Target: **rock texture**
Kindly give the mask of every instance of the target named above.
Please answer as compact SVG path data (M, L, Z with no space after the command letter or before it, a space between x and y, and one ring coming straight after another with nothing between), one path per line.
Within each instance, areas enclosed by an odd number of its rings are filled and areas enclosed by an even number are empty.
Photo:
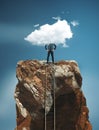
M82 82L82 78L77 64L75 61L61 61L57 62L53 65L54 64L47 64L43 61L32 60L28 60L26 61L20 61L17 65L16 75L18 80L18 84L17 84L14 96L15 97L16 105L16 111L17 117L16 119L17 125L15 130L92 130L92 127L88 119L88 115L89 111L86 105L86 100L83 93L81 89Z

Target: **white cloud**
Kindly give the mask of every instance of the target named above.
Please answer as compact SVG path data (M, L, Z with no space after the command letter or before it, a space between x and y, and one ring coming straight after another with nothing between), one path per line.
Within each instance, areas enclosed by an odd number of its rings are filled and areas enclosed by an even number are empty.
M71 23L74 27L80 24L79 23L78 21L77 21L71 21Z
M52 19L56 20L60 20L62 18L58 16L56 17L52 17Z
M38 27L39 25L40 24L35 24L34 27Z
M23 39L25 39L25 40L33 44L33 45L37 45L41 46L49 43L54 43L58 45L58 44L62 44L65 48L66 44L66 40L72 38L73 34L71 30L71 28L67 21L66 20L62 20L58 19L57 22L53 23L55 24L49 25L51 24L47 24L40 26L40 28L38 30L36 29Z
M0 115L0 119L3 118L4 119L5 117L5 119L9 118L12 113L12 116L11 118L13 118L14 115L13 114L16 114L14 113L15 111L15 104L14 106L15 102L14 97L15 85L17 84L17 80L15 76L15 72L11 72L7 74L10 74L5 77L5 82L3 84L4 88L3 86L2 94L0 96L1 102Z

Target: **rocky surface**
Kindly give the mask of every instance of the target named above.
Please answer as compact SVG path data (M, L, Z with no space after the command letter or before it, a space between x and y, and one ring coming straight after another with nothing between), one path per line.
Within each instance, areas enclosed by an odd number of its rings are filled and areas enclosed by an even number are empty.
M16 119L17 125L15 130L92 130L92 127L88 119L89 117L88 118L89 111L86 104L86 100L83 93L81 89L82 82L82 78L77 63L74 61L61 61L57 62L53 65L54 64L47 64L43 61L32 60L29 60L25 61L20 61L17 65L16 75L18 80L18 84L17 84L14 96L15 97L16 105L16 112L17 116Z

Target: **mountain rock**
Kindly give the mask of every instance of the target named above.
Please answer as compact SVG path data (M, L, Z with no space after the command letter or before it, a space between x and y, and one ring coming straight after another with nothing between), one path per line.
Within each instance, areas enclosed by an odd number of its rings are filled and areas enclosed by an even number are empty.
M15 90L14 96L16 104L16 119L17 125L15 129L16 130L92 130L92 128L91 124L89 120L89 111L86 103L86 99L81 89L82 83L82 79L79 68L76 62L74 61L59 61L54 64L50 63L46 65L45 61L31 60L25 60L27 61L22 61L18 62L16 72L16 76L18 80L18 83Z

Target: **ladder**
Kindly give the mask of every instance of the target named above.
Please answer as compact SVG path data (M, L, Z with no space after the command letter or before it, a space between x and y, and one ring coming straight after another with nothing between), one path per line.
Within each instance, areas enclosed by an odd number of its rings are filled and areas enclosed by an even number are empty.
M53 89L52 87L53 91L53 105L54 109L53 107L54 111L54 115L53 113L54 119L54 123L53 121L54 125L54 130L56 130L56 110L55 103L56 105L55 100L55 86L56 88L55 83L55 76L54 65L53 64L49 64L51 68L52 72L53 84ZM48 78L47 73L47 65L46 68L46 79L45 92L44 96L45 98L45 129L43 130L47 130L47 115L46 106L47 104L46 101L47 103L46 98L47 100L46 96L47 84L48 86L47 81L47 76Z

